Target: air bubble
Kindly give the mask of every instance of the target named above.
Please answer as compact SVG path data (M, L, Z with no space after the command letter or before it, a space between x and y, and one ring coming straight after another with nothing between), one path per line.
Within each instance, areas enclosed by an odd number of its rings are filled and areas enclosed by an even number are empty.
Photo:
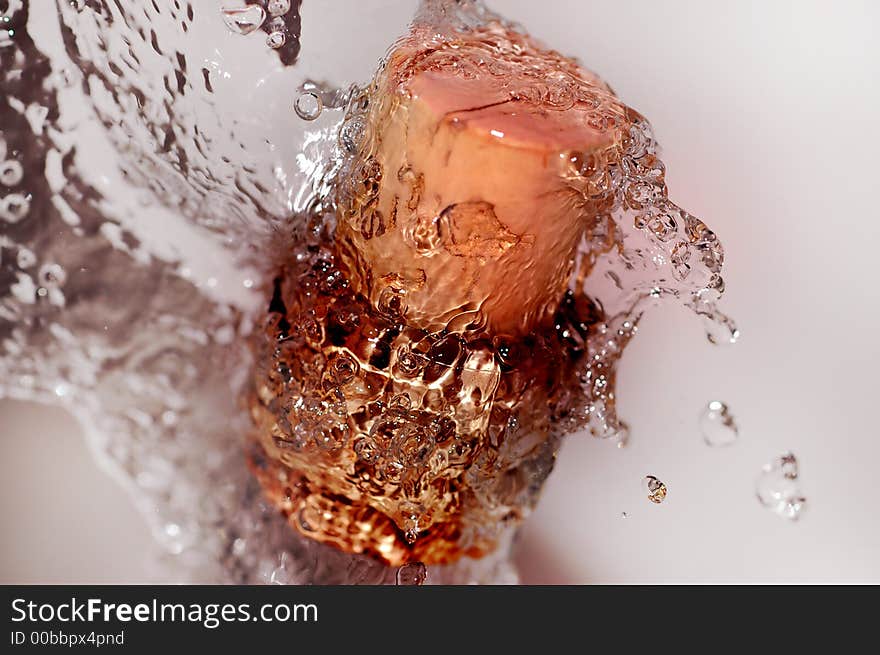
M57 288L63 286L66 281L67 277L65 270L60 265L53 263L43 264L38 273L38 280L43 287L50 288Z
M34 253L29 249L21 247L18 251L16 258L16 262L19 268L26 269L31 267L37 263L37 259Z
M648 499L655 504L660 504L667 498L667 485L654 476L649 475L644 478L643 486L648 495Z
M321 114L323 110L323 104L320 96L314 92L309 91L301 94L296 100L294 106L296 114L302 119L308 121L316 120Z
M267 4L267 9L269 14L274 17L285 15L290 10L291 6L290 0L269 0Z
M21 165L18 161L12 160L8 160L1 163L0 166L0 184L9 187L19 184L23 178L23 170Z
M427 569L424 563L420 562L411 562L400 567L397 572L396 579L397 586L420 586L424 584L427 576Z
M30 202L25 195L17 194L10 194L0 199L0 218L10 223L17 223L27 216L30 206Z
M731 445L738 439L738 428L728 406L720 401L714 400L709 402L700 415L699 422L704 441L710 446L714 447Z
M281 48L285 44L286 40L286 35L281 31L275 31L270 33L267 37L266 42L269 47L275 49Z
M801 491L798 479L798 461L793 453L786 452L764 466L756 484L756 495L760 503L766 508L772 511L778 516L787 520L794 521L798 520L805 509L807 500Z

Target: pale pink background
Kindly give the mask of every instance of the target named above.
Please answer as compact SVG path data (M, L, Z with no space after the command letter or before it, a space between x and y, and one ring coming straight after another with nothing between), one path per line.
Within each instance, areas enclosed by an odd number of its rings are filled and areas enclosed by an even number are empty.
M573 54L608 79L621 97L650 118L663 145L673 198L716 229L727 248L725 308L739 320L743 335L739 345L719 350L705 342L698 321L673 308L650 314L624 359L619 386L620 408L634 430L627 450L576 434L567 441L538 510L524 531L519 553L526 582L880 582L880 515L876 504L880 450L876 388L880 302L877 287L878 189L880 42L876 37L880 6L871 0L836 2L585 2L500 0L492 4L565 53ZM73 422L58 410L0 401L0 582L135 582L150 579L145 564L152 543L143 524L112 479L96 469ZM414 2L376 2L390 9L358 22L351 12L328 12L305 0L303 29L361 29L370 57L352 59L341 49L328 54L351 79L363 78L410 13ZM787 448L797 453L809 506L800 524L788 524L758 506L753 483L763 463ZM702 405L715 397L729 403L741 426L741 440L728 449L710 449L701 442L696 420ZM649 473L667 482L670 496L662 506L648 503L639 483Z

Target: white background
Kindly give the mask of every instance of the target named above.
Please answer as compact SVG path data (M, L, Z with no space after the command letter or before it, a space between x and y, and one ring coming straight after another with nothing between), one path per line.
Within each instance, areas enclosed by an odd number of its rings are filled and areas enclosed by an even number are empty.
M877 288L880 119L880 4L868 0L841 2L586 2L499 0L490 4L563 53L575 55L609 81L621 98L649 117L663 146L672 198L714 228L725 245L726 310L740 322L741 343L725 349L708 345L698 322L682 310L666 309L649 314L624 358L619 381L620 410L634 431L626 450L576 434L567 440L538 510L525 528L519 554L526 582L880 582L880 514L877 507L880 452L877 387L880 299ZM143 581L150 536L112 480L96 470L72 421L59 411L5 401L0 404L0 520L3 526L1 582ZM318 18L315 1L304 1L304 40L311 23L360 30L371 57L346 60L344 49L332 52L351 79L363 78L411 13L414 2L376 2L375 15L359 24L349 11ZM800 523L789 524L758 505L753 486L762 464L789 448L798 456L808 506ZM726 401L740 424L741 439L730 448L712 449L702 443L697 422L700 409L712 398ZM666 481L670 496L661 506L648 502L640 486L646 473Z

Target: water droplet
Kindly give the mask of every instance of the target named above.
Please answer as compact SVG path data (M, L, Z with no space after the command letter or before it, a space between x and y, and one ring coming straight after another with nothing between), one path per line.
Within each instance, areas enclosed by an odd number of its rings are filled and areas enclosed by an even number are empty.
M427 576L427 570L425 564L421 562L411 562L400 567L397 572L396 579L397 585L404 586L420 586L424 584Z
M317 93L309 91L301 94L296 100L294 106L296 114L302 119L308 121L312 121L318 118L322 112L323 108L323 104L321 98Z
M731 345L737 343L740 336L740 332L736 325L730 318L719 313L712 315L706 315L703 317L707 340L714 345Z
M268 11L271 16L280 16L285 14L290 10L291 6L290 0L268 0L267 7Z
M266 16L265 11L262 6L256 5L249 5L245 7L228 8L223 10L223 19L230 31L242 35L247 35L258 29L264 23Z
M269 47L275 49L281 48L285 44L286 40L286 35L281 31L276 31L269 33L266 42Z
M620 449L627 447L629 441L630 435L630 430L629 426L625 423L621 422L619 429L614 437L614 441L616 442L616 447Z
M666 499L667 493L667 486L660 480L654 476L645 476L644 485L643 485L648 494L648 499L657 504L661 503Z
M760 503L782 518L793 521L798 520L806 506L806 497L802 494L798 480L798 463L794 453L788 452L783 454L764 466L756 484L756 494Z
M700 418L700 426L705 442L710 446L725 446L733 444L738 439L738 427L726 404L720 401L714 400L709 402L702 412Z

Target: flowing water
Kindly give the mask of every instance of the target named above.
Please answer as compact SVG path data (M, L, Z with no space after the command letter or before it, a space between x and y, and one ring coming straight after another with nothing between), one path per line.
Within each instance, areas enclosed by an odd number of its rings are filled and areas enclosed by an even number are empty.
M351 556L300 535L278 513L247 469L245 436L252 433L250 389L266 363L257 342L280 325L266 322L280 270L296 270L330 295L343 276L321 259L333 238L337 216L363 215L365 181L370 181L369 155L379 137L370 129L384 110L374 82L326 83L332 71L311 70L300 49L310 36L301 30L300 2L189 2L160 0L129 5L101 0L58 0L57 4L0 1L0 396L60 403L78 417L96 454L130 491L166 550L164 579L218 582L372 582L513 581L516 575L506 558L511 530L496 536L500 545L491 556L428 567L414 560L396 572L367 557ZM615 150L601 155L566 152L572 184L601 215L580 241L567 294L551 332L538 336L574 362L562 390L553 390L556 412L545 448L531 458L523 488L505 506L533 505L562 435L583 428L597 437L625 440L626 426L615 414L615 367L645 308L666 301L683 303L706 321L709 341L735 342L737 327L714 306L723 291L721 245L708 226L668 200L662 163L647 121L605 91L586 92L570 70L548 85L536 59L535 77L513 75L512 61L521 69L530 49L517 29L475 2L424 2L412 34L430 34L436 65L467 68L490 60L496 80L511 79L509 93L519 101L554 102L559 111L587 106L599 130L625 130ZM478 361L483 347L457 336L452 357L447 329L424 342L435 362ZM359 313L381 320L401 310L396 286L367 306L368 299L351 297ZM387 509L413 541L428 519L417 510ZM459 466L465 477L487 465L475 451L450 464L448 449L437 467ZM485 353L500 372L517 349L496 343ZM473 483L484 506L496 506L502 490ZM397 417L417 410L401 398L383 401ZM334 360L337 382L348 383L351 362ZM375 442L360 441L359 457L369 462ZM515 433L518 418L504 415L504 429ZM402 354L393 366L422 365ZM484 379L474 375L469 384L485 393ZM507 467L525 455L505 452ZM302 419L303 430L326 434ZM290 364L290 352L272 363ZM453 333L468 334L472 320Z

